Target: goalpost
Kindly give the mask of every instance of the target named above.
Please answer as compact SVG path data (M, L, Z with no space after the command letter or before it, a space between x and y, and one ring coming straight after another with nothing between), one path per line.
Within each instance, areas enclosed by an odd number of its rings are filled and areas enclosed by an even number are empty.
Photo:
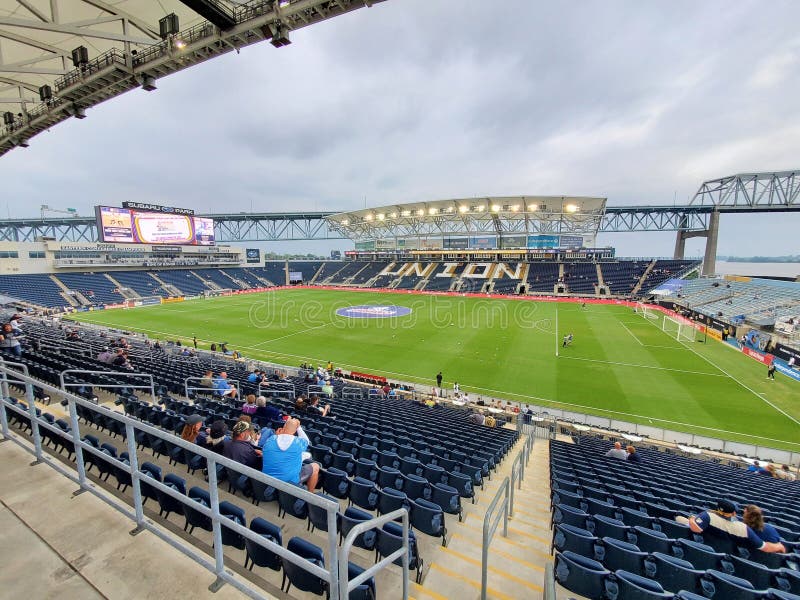
M665 314L662 323L662 331L673 337L678 341L697 341L698 330L690 324L687 324L666 315Z
M650 306L637 300L635 309L638 315L639 314L645 318L652 320L658 320L661 313L655 310Z

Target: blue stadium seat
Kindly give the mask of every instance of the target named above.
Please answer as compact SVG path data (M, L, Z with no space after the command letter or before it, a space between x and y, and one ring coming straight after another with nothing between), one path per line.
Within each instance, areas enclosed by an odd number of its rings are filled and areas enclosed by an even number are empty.
M571 551L586 557L595 557L597 552L595 547L598 539L587 530L582 529L565 524L555 525L552 547L561 552Z
M645 571L648 577L658 582L664 589L675 592L683 590L695 593L701 593L701 581L705 573L705 570L696 570L690 562L666 554L655 552L645 561Z
M601 549L597 550L598 558L602 558L601 562L611 571L623 570L640 575L644 575L644 561L648 556L648 552L642 552L636 545L609 537L604 537L602 541Z
M277 554L270 550L266 549L245 537L244 541L246 549L245 568L252 570L253 566L256 565L277 571L281 569L281 558ZM260 517L255 517L250 524L250 530L259 535L277 544L282 545L282 539L281 528L271 523Z
M624 570L620 570L615 573L614 578L616 585L616 589L612 586L606 583L606 590L610 600L671 600L674 594L664 591L660 584L652 580Z
M555 557L554 573L556 581L564 588L589 600L606 600L605 589L605 583L610 573L601 563L571 551L558 552Z

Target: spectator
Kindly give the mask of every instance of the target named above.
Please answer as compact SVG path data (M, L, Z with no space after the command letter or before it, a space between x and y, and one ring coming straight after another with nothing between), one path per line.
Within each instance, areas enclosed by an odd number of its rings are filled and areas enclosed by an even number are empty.
M263 377L258 369L253 371L247 377L247 382L255 384L260 384L263 379Z
M213 371L210 370L205 372L204 376L199 380L199 386L207 388L213 388Z
M227 398L236 398L237 394L236 388L227 381L227 373L223 371L218 376L213 379L213 387L215 395Z
M301 412L305 412L307 405L306 398L302 395L296 399L294 407L295 410Z
M324 383L322 387L322 392L328 399L333 398L334 390L329 377Z
M480 425L484 425L485 421L485 416L482 411L476 410L468 417L468 421L473 424Z
M2 332L0 335L0 350L4 353L8 353L12 354L16 357L21 357L22 353L22 347L17 335L13 331L12 327L10 323L7 323L2 326Z
M621 442L615 442L614 447L606 452L604 456L609 457L625 460L627 459L627 453L622 447Z
M250 415L254 415L257 412L256 397L254 394L248 394L246 397L246 401L242 408L242 413Z
M210 428L200 432L195 441L199 445L216 453L223 454L227 427L226 423L221 419L213 422Z
M796 475L791 471L789 466L784 464L780 470L776 471L775 476L780 479L791 481L796 481Z
M628 445L626 449L627 454L626 461L633 463L637 463L641 462L640 456L636 453L636 449L632 445Z
M319 476L319 465L315 462L303 463L303 453L308 449L309 439L301 427L298 419L289 418L285 423L283 427L277 430L275 435L269 438L264 446L263 472L282 481L296 485L305 484L308 490L314 492Z
M191 442L195 442L200 432L203 418L200 414L193 414L187 417L186 422L181 433L181 439Z
M252 427L250 422L244 420L240 420L233 426L232 433L232 439L225 442L224 446L223 455L230 459L252 468L259 470L262 468L262 451L255 448L252 444Z
M713 537L732 540L752 550L758 550L769 553L786 553L785 547L780 543L764 542L746 523L735 520L736 512L736 505L729 500L721 499L714 510L704 511L687 519L681 516L676 517L676 521L688 524L693 533L703 534L707 544L713 545Z
M772 543L781 543L780 535L776 529L771 525L764 522L763 511L757 505L747 505L744 510L742 520L747 526L751 528L762 541Z
M97 357L97 361L105 364L109 364L114 357L114 356L108 347L105 347L102 352L99 353Z
M324 417L328 416L331 408L330 404L327 404L322 408L319 407L319 398L312 395L306 408L306 412Z
M112 360L110 364L119 368L129 370L133 370L133 367L128 359L127 352L121 348L117 350L116 356Z
M281 419L281 411L276 407L267 403L267 399L263 396L256 397L256 411L254 416L264 419L269 422Z

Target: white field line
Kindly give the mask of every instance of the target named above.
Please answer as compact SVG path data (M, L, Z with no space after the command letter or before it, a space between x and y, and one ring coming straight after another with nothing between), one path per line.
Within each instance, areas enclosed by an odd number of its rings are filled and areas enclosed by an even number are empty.
M710 359L698 352L688 344L679 340L678 340L683 346L712 366L739 385L780 413L798 425L800 425L800 421L776 405L735 377L716 364Z
M465 389L487 392L501 396L508 396L546 403L558 407L566 407L582 409L589 414L596 412L635 418L655 422L692 428L694 429L725 434L732 434L757 440L762 440L800 447L800 443L746 433L704 426L632 413L607 409L574 403L564 402L536 396L515 393L503 390L497 390L475 386L461 386ZM398 376L407 381L426 382L430 380L418 376L344 363L338 363L344 367L359 370L371 370L390 375ZM238 346L244 349L253 349L260 352L276 356L306 359L321 363L325 362L327 359L316 358L305 355L297 355L277 352L246 346ZM187 337L180 334L136 327L127 327L131 330L158 334L164 336ZM210 343L212 340L197 339L201 341ZM713 376L721 376L723 375L709 374ZM430 382L433 387L432 378Z
M636 341L639 345L644 346L646 345L623 323L619 323Z
M703 372L680 369L656 366L637 364L603 360L580 357L566 356L562 354L561 358L573 360L577 360L589 362L593 362L612 365L637 368L668 371L690 374L693 374L716 377L725 377L725 375L714 373Z
M326 323L282 336L275 338L270 339L263 342L258 343L253 346L255 348L259 348L263 345L278 341L287 338L309 332L310 331L329 326L335 323L332 321L327 323Z

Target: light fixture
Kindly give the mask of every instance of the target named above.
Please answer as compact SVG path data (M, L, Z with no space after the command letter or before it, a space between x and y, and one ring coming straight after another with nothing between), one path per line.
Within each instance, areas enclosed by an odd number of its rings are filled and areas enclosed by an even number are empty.
M365 220L367 221L371 221L373 220L373 216L372 214L368 214L365 216Z
M539 207L535 204L532 204L528 205L528 210L532 212L537 210L538 208Z
M47 102L52 100L52 87L48 85L44 85L39 88L39 94L41 102Z
M446 212L451 213L455 210L454 209L452 206L448 206L450 207L447 207Z
M438 212L436 208L429 208L429 215L434 215Z
M162 40L166 40L171 35L176 35L179 31L179 18L175 13L171 13L159 19L159 33Z
M573 213L578 212L579 208L576 204L567 204L565 208L567 213Z
M342 220L341 223L344 226L348 226L349 224L349 220L345 219L346 220Z
M174 41L174 45L176 49L180 50L184 49L187 45L187 43L183 40L177 37Z
M146 91L153 91L157 89L155 77L151 75L143 75L141 79L142 83L141 82L142 88Z
M520 210L520 206L518 205L513 205L511 208L511 209L513 212L517 212Z
M385 219L385 215L386 214L381 213L377 214L377 218L379 221L383 221Z
M470 208L465 205L461 205L460 207L459 205L459 212L463 214L464 213L466 213L469 209Z
M425 214L425 213L424 209L419 209L417 212L418 216L424 216Z
M495 204L491 207L492 212L499 212L501 208L499 205Z
M482 205L478 205L476 210L478 211L476 212L483 212L485 209L486 208Z
M409 210L405 210L401 211L401 216L406 217L410 216L411 215L411 211Z
M75 68L85 68L88 64L88 49L84 46L80 46L72 50L71 55L73 64Z

